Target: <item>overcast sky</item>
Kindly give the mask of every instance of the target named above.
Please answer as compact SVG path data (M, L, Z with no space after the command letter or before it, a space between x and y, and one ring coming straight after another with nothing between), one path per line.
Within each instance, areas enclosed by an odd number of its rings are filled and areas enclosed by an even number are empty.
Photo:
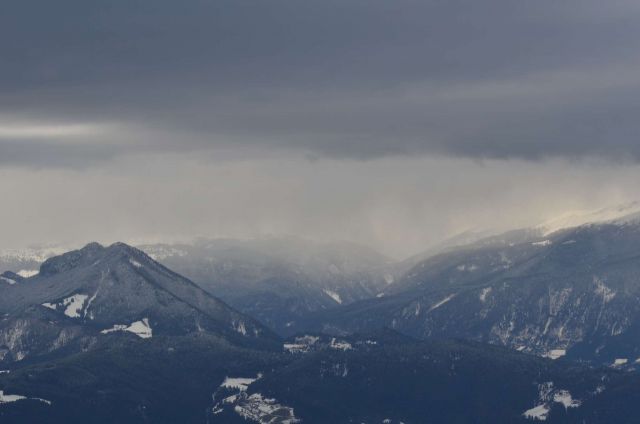
M86 1L2 0L0 10L0 248L43 242L177 240L200 236L246 237L291 234L322 240L345 239L363 243L399 258L420 251L452 234L469 229L505 229L539 222L567 210L596 208L640 198L640 3L634 0L414 0L253 0L134 0Z

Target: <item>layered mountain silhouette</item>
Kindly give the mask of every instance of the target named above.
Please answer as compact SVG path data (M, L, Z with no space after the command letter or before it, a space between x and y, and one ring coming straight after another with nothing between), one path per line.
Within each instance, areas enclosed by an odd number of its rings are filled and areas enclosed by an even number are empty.
M0 362L11 362L30 359L34 356L50 354L70 348L85 350L96 344L100 338L118 334L124 334L143 338L184 335L196 332L210 332L236 343L273 343L277 338L272 332L252 318L234 310L187 279L171 271L153 260L141 251L119 242L107 247L92 243L81 249L48 259L41 265L39 275L19 279L13 274L4 274L4 279L14 281L0 285L0 312L5 316L0 325Z
M547 235L531 230L524 230L490 238L431 257L416 264L395 284L389 286L380 297L363 301L311 317L303 327L340 334L387 327L424 339L456 337L502 345L523 351L551 357L567 356L609 364L625 361L632 364L640 355L640 261L640 221L635 214L609 221L560 230Z
M104 247L96 244L46 260L36 276L27 277L9 271L0 276L0 312L6 314L0 354L8 360L24 359L26 352L21 348L27 326L44 350L82 342L82 349L95 341L94 334L180 335L195 331L210 331L245 340L275 337L248 314L284 336L307 330L342 334L391 328L420 339L461 338L501 345L522 351L555 358L563 356L606 364L625 362L631 366L640 356L639 284L637 279L640 250L640 226L634 204L551 221L540 226L482 238L464 237L460 239L471 243L457 247L450 242L442 252L424 259L411 258L403 263L394 263L372 251L352 245L322 245L294 239L267 239L254 241L204 240L188 245L149 245L144 248L156 259L193 277L202 289L159 264L139 250L120 244ZM65 332L48 330L52 322L64 326ZM569 229L562 226L590 220L595 221ZM234 311L215 298L221 298L243 313Z
M575 423L634 423L640 376L632 370L636 356L636 283L640 230L634 218L545 233L525 230L484 239L420 261L397 281L385 281L365 299L304 314L289 330L300 332L283 341L256 320L236 310L192 282L165 267L140 250L120 243L105 247L95 243L44 261L37 275L26 277L8 271L1 275L0 292L0 421L4 423L70 423L91 421L97 423L354 423L526 422ZM574 358L612 365L598 368L566 359Z
M221 298L235 308L256 318L281 334L290 334L289 327L311 312L329 309L373 297L394 281L395 271L391 260L373 250L350 243L317 243L293 237L285 238L266 238L253 240L203 239L190 244L166 244L146 245L139 247L170 268L190 278L210 293Z

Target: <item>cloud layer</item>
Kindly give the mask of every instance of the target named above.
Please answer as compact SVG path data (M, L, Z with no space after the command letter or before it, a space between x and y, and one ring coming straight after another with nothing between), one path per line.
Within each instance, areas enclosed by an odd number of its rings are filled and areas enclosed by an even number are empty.
M328 159L311 163L295 157L249 160L211 157L194 154L139 155L112 160L111 165L79 170L10 168L0 170L0 222L4 223L0 249L44 242L80 244L94 240L105 242L145 240L157 241L186 240L197 237L259 237L273 235L294 235L319 240L349 240L371 246L395 257L404 257L421 251L451 235L468 230L505 230L539 223L569 211L594 209L640 197L638 183L639 166L613 167L596 163L571 165L564 161L470 161L465 159L389 158L358 162Z
M0 72L0 140L1 162L41 166L78 166L131 153L218 149L236 149L262 154L281 151L322 158L373 159L387 156L442 155L476 158L577 158L589 156L634 160L640 159L640 122L637 118L640 108L640 6L629 0L534 1L406 0L248 1L114 1L107 2L8 0L0 17L0 51L4 60ZM29 138L11 136L17 122L67 126L106 124L110 128L83 136L89 142L71 152L63 133Z
M35 242L188 238L195 236L249 237L270 234L295 234L317 239L347 239L367 244L399 257L420 251L451 234L473 228L505 229L536 223L568 210L595 208L640 197L638 188L640 149L640 4L631 0L321 0L114 0L106 1L67 0L4 0L0 8L0 215L0 247L14 247Z

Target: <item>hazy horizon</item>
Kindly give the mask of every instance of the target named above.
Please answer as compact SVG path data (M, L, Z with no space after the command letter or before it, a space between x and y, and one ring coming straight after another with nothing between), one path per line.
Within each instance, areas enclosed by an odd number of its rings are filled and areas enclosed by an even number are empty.
M8 1L0 21L0 46L4 59L0 74L0 222L4 223L0 249L39 243L73 243L94 240L183 240L198 237L252 238L267 235L293 235L314 240L346 240L369 246L395 258L408 257L464 230L504 230L537 224L567 211L596 209L639 199L640 156L638 102L640 75L634 54L640 42L640 7L631 1L531 2L517 4L504 0L477 2L348 1L299 4L291 1L253 2L189 2L179 7L170 1L87 3L66 1L39 5L36 17L27 2Z
M164 237L158 234L152 237L132 238L91 238L70 240L66 239L52 240L45 242L30 242L25 245L5 247L5 251L28 249L50 249L56 252L81 248L90 243L96 242L106 245L121 242L136 246L163 244L172 245L193 244L204 241L237 241L241 242L264 241L284 241L288 240L322 244L338 244L351 243L355 245L371 249L386 256L392 260L400 261L424 254L438 252L440 248L461 245L480 239L497 235L513 230L539 227L543 228L548 224L552 230L568 228L586 223L600 222L600 218L592 222L588 217L603 210L630 207L629 214L636 214L640 203L636 200L627 202L606 205L601 208L565 210L558 214L548 216L543 220L533 221L514 226L472 227L448 234L439 239L428 240L426 244L418 244L418 250L412 251L406 250L401 256L396 252L385 250L384 246L380 247L350 239L342 238L319 238L305 237L290 233L264 233L251 235L235 236L198 235L177 237ZM573 218L576 223L564 222L569 218ZM614 215L618 217L626 216L627 212ZM553 224L558 220L558 227L554 229ZM473 237L467 240L463 237L468 236Z

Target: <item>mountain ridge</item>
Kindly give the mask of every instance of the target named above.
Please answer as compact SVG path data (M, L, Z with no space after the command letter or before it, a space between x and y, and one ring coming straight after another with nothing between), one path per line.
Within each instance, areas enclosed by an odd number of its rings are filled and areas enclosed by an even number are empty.
M240 344L252 344L277 345L279 337L254 319L234 310L223 302L203 290L194 283L154 261L143 252L123 243L115 243L107 247L92 243L83 248L49 259L42 264L40 273L17 284L3 286L0 301L0 312L6 315L0 326L0 347L4 353L0 360L21 360L32 354L45 354L63 347L79 336L91 345L98 339L114 333L132 333L140 337L183 335L195 332L212 332ZM42 347L31 342L32 332L39 328L43 333L37 338ZM33 353L29 346L36 348Z
M291 331L317 330L343 334L387 326L419 338L438 338L455 337L499 344L541 355L556 357L564 355L609 366L621 358L632 364L640 355L640 345L634 341L640 327L640 284L635 277L640 273L640 225L633 219L622 218L611 222L584 225L522 240L518 243L503 243L500 237L431 257L413 267L402 279L385 290L383 297L365 300L339 308L331 313L319 312Z

